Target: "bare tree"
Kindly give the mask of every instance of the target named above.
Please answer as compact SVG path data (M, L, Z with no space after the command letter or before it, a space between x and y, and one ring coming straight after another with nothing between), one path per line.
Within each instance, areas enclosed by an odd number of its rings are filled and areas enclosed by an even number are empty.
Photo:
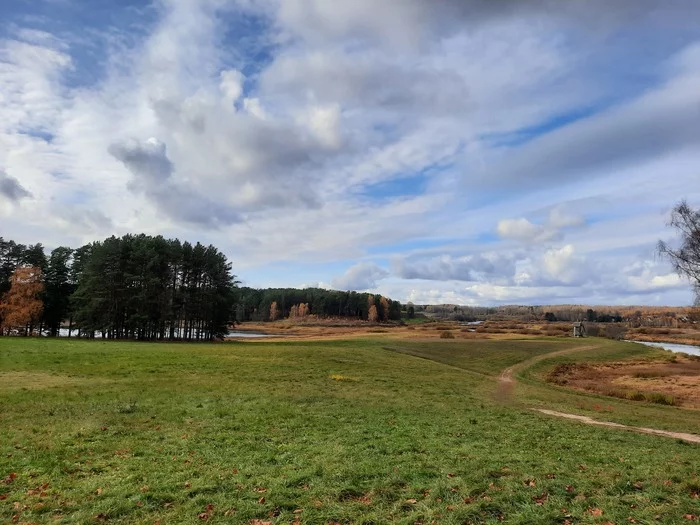
M695 289L696 295L696 306L700 306L700 210L693 210L685 200L677 204L671 212L671 218L668 224L678 230L681 235L680 247L675 249L662 240L658 242L658 252L663 256L669 259L674 268L679 275L686 277L690 280Z

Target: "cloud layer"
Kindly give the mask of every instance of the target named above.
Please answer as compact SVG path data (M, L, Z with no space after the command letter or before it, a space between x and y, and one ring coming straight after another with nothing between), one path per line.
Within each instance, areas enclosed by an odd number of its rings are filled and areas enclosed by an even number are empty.
M237 273L249 284L261 286L324 282L343 289L374 290L402 300L491 304L507 302L632 302L684 304L692 299L691 288L655 258L653 248L658 238L673 239L664 226L668 210L682 197L700 207L697 168L700 163L700 45L700 3L690 0L619 2L568 1L406 0L335 2L319 0L158 0L149 4L91 10L87 0L41 1L31 10L0 8L0 191L0 213L4 236L27 242L74 245L114 234L145 231L218 244L232 259ZM84 12L94 32L74 23L76 11Z

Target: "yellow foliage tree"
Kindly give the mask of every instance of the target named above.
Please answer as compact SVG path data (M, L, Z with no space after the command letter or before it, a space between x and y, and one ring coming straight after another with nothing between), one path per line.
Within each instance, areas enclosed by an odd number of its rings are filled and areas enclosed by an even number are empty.
M278 310L278 306L276 301L271 302L270 311L270 321L274 321L277 320L279 314Z
M382 319L385 321L389 320L389 316L390 308L389 302L386 297L381 296L383 297L380 298L380 302L382 313Z
M32 326L38 319L43 309L43 303L40 296L44 289L41 269L37 267L20 267L15 270L10 279L11 288L2 298L0 302L0 319L2 319L2 329L24 329L27 335L27 328Z
M378 312L376 306L377 305L372 304L369 309L368 317L368 321L373 322L377 322L378 320Z

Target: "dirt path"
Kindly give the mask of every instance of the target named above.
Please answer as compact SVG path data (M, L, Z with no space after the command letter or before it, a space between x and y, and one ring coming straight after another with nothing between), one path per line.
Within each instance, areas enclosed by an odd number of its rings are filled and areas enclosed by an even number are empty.
M532 409L538 412L548 415L577 421L586 424L606 427L682 440L693 443L700 443L700 435L662 430L643 427L635 427L612 422L595 420L591 417L545 409ZM498 378L499 382L496 397L503 400L510 398L515 382L514 373L528 368L545 359L596 348L599 345L586 345L578 347L536 356L502 371Z
M590 417L544 409L532 409L548 415L579 421L586 424L621 429L641 433L678 439L693 443L700 443L700 435L660 430L644 427L635 427L617 423L596 420Z
M515 382L514 377L514 373L528 368L545 359L597 348L600 345L584 345L578 347L562 350L536 356L508 368L502 371L498 378L498 385L496 395L497 399L506 400L512 396L512 392Z

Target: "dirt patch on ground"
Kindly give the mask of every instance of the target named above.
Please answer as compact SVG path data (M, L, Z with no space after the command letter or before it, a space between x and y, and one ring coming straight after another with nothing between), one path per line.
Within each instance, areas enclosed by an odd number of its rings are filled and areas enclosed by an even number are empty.
M540 412L552 416L575 420L587 424L619 429L677 439L693 443L700 443L700 436L695 434L667 431L643 427L634 427L612 422L596 420L590 417L544 409L534 409Z
M45 373L41 373L18 371L12 372L0 372L0 391L17 390L34 390L43 389L61 386L70 386L86 384L94 384L94 380L90 379Z
M673 361L660 362L640 361L635 362L595 363L567 363L559 365L553 369L548 378L550 382L579 390L632 400L682 406L690 408L700 408L700 361L677 356Z

